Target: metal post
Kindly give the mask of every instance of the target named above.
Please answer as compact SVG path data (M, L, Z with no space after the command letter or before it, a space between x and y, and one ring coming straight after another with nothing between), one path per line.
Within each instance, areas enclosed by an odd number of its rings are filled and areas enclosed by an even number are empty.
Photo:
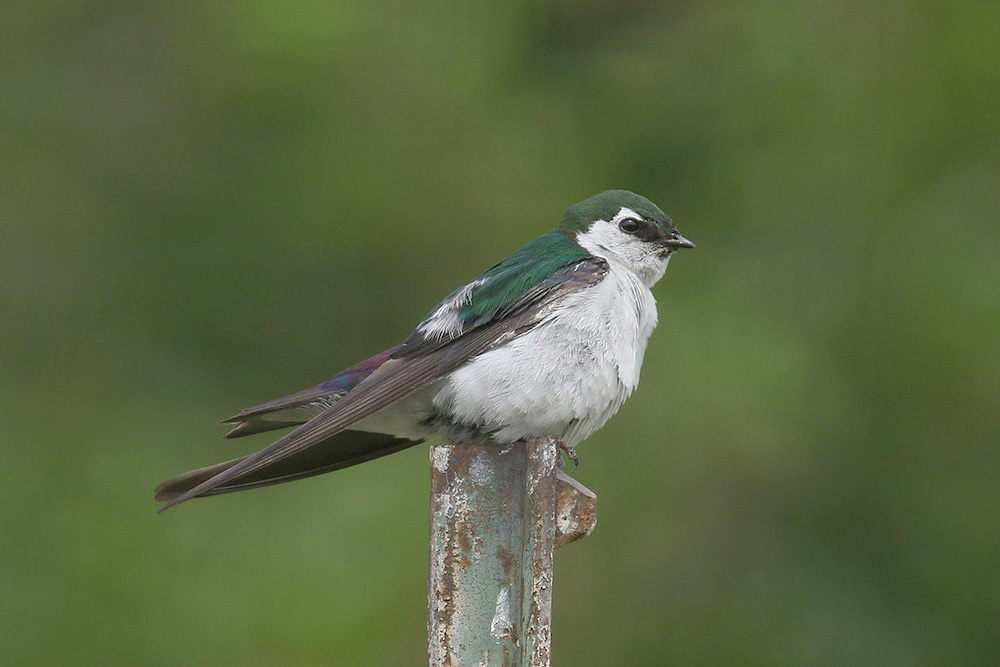
M560 471L558 439L541 438L509 446L439 445L431 448L431 518L429 608L429 663L431 667L461 667L467 665L487 667L548 667L551 660L552 549L590 533L596 523L596 496Z

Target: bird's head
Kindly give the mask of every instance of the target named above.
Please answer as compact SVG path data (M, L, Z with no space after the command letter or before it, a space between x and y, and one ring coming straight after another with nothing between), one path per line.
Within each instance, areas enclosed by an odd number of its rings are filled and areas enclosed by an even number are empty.
M567 208L560 224L560 229L588 252L631 270L649 287L663 275L671 255L680 248L695 248L694 244L679 234L671 219L646 198L626 190L608 190Z

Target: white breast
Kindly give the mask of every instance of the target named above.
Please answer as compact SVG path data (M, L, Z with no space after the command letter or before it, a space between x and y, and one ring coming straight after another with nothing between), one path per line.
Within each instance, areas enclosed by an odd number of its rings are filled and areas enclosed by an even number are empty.
M630 270L612 261L608 275L597 285L569 296L549 317L531 331L494 350L480 355L440 382L432 399L435 413L449 416L452 422L490 434L494 441L505 443L542 435L561 435L571 447L598 429L614 414L637 385L647 340L657 322L655 299L646 285Z

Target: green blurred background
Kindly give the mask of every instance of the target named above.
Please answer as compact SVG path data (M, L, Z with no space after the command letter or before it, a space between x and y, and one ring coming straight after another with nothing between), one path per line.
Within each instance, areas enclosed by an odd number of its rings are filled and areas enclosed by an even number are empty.
M565 207L608 187L629 187L655 200L699 248L678 256L657 288L662 322L650 342L641 388L611 423L581 447L580 479L600 495L600 524L590 539L558 552L553 654L560 665L985 665L1000 656L1000 262L1000 39L1000 2L506 2L64 2L7 4L0 26L0 417L4 455L0 563L0 655L6 665L409 665L425 663L428 469L426 448L297 484L194 503L156 517L151 488L165 477L262 447L268 438L222 442L216 421L246 406L302 388L402 339L438 298L556 223Z

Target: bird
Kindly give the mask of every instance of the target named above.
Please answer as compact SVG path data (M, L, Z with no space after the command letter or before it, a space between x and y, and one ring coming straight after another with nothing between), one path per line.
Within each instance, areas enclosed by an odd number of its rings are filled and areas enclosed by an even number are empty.
M562 440L565 451L576 461L575 446L607 423L637 386L644 353L659 316L651 289L662 276L676 251L695 247L651 200L627 190L608 190L569 207L556 227L514 252L439 302L403 342L350 367L330 379L305 390L245 409L220 423L234 425L224 439L295 427L292 431L256 453L192 471L162 482L154 491L161 512L190 499L262 487L342 469L426 442L507 445L549 435Z

